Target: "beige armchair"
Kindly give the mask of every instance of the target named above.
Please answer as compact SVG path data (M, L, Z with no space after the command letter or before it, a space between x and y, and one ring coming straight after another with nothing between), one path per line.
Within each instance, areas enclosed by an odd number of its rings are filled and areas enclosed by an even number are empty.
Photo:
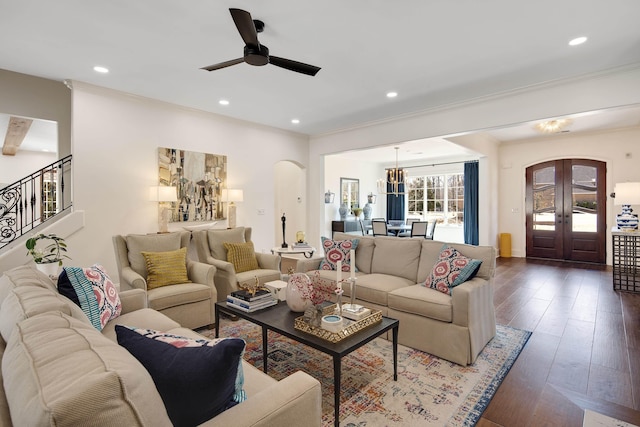
M188 247L191 237L191 232L177 232L161 234L113 236L113 240L120 282L134 288L145 290L149 307L163 313L183 326L192 329L213 325L215 320L214 311L214 305L217 300L217 292L214 282L215 270L214 266L192 261L185 257L186 263L186 274L191 283L166 284L155 287L148 286L149 275L145 258L141 252L166 253Z
M232 263L227 260L227 250L223 243L243 243L251 241L251 227L237 227L230 229L212 229L193 232L199 260L201 262L216 266L215 284L217 288L218 301L224 301L231 292L238 289L238 285L243 283L250 284L254 283L256 276L261 284L272 281L281 279L280 264L280 257L277 255L254 252L257 262L258 268L247 271L237 272Z

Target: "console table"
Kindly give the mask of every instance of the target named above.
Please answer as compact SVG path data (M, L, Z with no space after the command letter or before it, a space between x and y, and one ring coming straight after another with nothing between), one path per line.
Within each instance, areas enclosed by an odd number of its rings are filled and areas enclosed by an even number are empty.
M615 226L612 231L613 273L613 289L617 290L635 292L640 292L640 232L636 231L621 231Z
M332 237L334 232L361 232L360 226L358 221L354 219L355 220L337 221L332 221ZM371 220L362 220L366 231L366 227L371 225Z

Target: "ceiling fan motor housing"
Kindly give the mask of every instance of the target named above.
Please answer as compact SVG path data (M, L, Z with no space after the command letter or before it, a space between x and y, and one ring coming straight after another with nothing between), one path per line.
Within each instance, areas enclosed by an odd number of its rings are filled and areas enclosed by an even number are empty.
M269 63L269 50L266 46L262 45L256 46L246 45L244 48L244 58L245 62L251 65L257 66L261 66L265 65Z

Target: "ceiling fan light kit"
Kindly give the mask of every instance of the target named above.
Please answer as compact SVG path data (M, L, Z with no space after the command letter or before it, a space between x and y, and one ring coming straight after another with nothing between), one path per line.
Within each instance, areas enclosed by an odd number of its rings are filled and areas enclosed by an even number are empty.
M259 43L257 34L264 30L264 22L257 20L253 20L249 12L239 9L229 9L235 24L245 44L243 57L215 64L201 68L208 71L212 71L238 64L244 62L250 65L259 66L270 64L292 71L312 76L315 76L321 68L300 62L288 59L270 55L268 47Z

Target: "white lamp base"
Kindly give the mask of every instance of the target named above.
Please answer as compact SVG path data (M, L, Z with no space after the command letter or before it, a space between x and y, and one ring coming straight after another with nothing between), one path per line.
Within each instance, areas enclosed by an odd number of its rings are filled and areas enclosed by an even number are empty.
M158 223L159 229L159 233L169 233L168 226L169 219L171 215L171 211L170 209L165 207L166 208L161 208L161 211L159 215L159 219Z
M234 202L230 202L228 208L228 227L231 228L235 228L236 226L236 206Z

